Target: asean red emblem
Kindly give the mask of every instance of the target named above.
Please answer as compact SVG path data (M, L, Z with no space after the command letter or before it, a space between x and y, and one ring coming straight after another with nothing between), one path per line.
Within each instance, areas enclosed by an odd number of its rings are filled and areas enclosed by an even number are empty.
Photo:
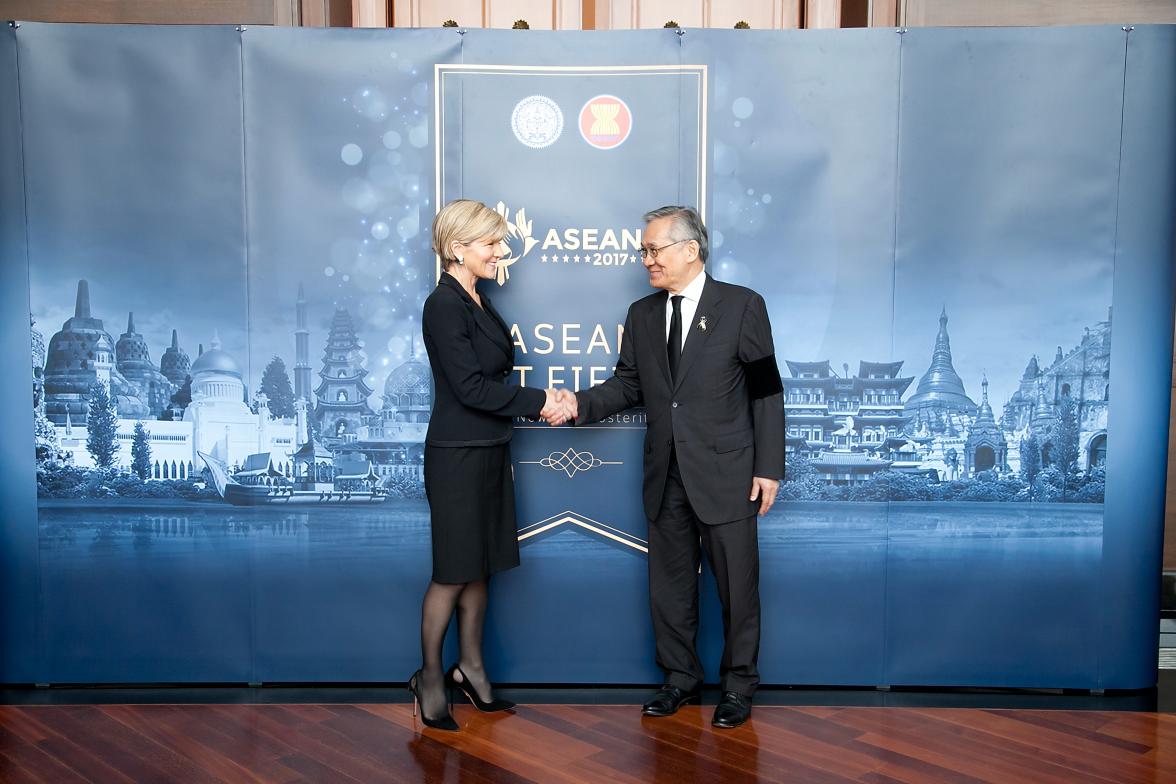
M632 128L632 115L626 103L613 95L599 95L589 100L582 108L579 117L579 127L582 136L587 143L599 149L612 149L623 143L628 137Z

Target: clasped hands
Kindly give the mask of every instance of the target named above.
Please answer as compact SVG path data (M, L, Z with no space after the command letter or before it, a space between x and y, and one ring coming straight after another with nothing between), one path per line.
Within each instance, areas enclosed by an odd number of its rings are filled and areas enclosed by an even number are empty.
M540 417L551 426L558 426L576 418L578 414L578 407L575 394L570 389L558 389L550 388L546 390L547 397L545 405L540 413Z

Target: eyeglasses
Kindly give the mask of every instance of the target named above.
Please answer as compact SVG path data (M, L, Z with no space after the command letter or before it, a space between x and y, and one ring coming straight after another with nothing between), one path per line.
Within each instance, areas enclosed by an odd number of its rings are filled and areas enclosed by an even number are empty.
M668 248L681 243L691 241L688 239L683 239L658 247L654 247L650 248L642 247L637 251L642 259L649 257L655 260L659 257L660 252Z

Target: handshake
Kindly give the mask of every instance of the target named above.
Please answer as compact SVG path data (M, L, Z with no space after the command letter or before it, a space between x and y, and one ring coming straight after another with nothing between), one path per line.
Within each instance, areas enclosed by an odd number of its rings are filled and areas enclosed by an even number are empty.
M576 418L578 414L578 408L576 396L571 390L548 388L546 392L546 402L540 413L540 418L552 426L558 426Z

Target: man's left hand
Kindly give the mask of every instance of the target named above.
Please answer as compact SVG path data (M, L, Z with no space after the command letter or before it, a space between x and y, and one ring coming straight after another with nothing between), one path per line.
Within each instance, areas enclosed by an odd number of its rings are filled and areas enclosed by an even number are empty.
M760 500L759 516L764 516L772 506L776 498L779 485L779 481L771 479L759 477L753 477L753 481L749 500L753 501Z

